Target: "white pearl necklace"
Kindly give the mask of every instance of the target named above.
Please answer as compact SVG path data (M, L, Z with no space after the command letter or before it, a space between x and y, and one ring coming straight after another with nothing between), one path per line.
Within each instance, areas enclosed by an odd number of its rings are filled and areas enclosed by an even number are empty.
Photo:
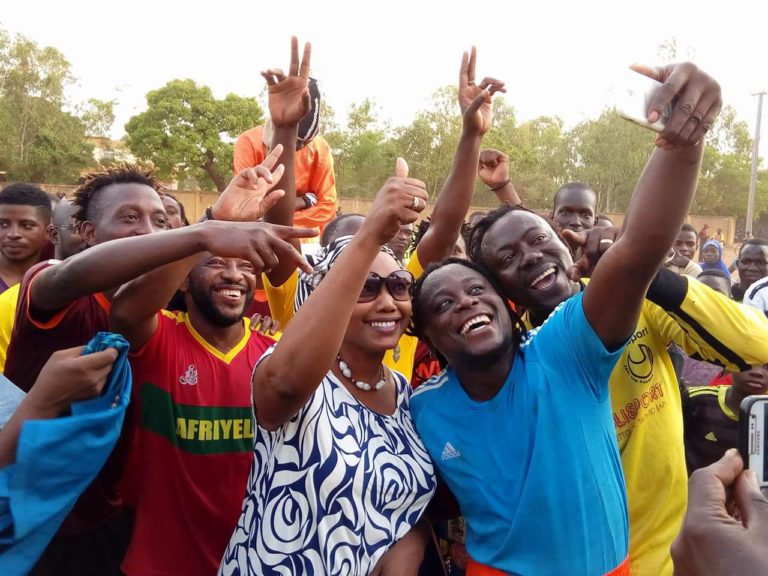
M373 386L365 382L354 379L351 371L348 365L341 359L340 355L337 355L338 366L344 377L351 381L358 389L365 391L378 391L385 385L386 379L383 366L380 366L380 371L381 377Z

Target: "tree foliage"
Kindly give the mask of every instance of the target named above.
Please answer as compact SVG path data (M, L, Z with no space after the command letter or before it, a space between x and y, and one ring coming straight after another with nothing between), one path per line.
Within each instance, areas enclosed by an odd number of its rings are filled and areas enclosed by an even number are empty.
M171 80L164 87L147 93L147 110L131 118L125 127L127 135L126 143L136 156L153 164L162 178L193 179L203 187L214 186L220 191L224 189L232 175L233 142L240 133L262 122L262 109L257 100L229 94L223 99L216 99L209 87L196 84L193 80Z
M0 169L6 171L9 179L42 182L75 182L82 170L93 164L92 148L86 141L88 124L72 108L66 97L66 91L74 81L71 66L62 53L51 47L41 47L22 36L11 37L7 32L0 30ZM102 127L108 129L106 112L111 113L111 104L93 100L91 106L101 107Z

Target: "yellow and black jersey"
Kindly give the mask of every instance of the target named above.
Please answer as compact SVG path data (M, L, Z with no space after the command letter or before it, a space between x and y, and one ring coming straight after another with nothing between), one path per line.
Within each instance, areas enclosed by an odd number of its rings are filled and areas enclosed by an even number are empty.
M738 414L733 412L725 403L726 394L730 386L694 386L681 389L683 410L686 463L689 475L695 470L709 465L720 459L727 449L738 447Z

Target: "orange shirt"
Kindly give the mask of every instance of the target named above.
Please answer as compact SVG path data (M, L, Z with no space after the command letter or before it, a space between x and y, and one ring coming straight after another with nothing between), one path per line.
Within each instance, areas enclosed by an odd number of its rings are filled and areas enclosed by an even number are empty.
M316 193L318 200L316 205L295 212L294 225L298 227L319 228L321 232L327 224L335 217L338 206L333 165L333 159L329 143L321 136L316 136L312 141L295 154L295 167L296 193L300 196L308 192ZM269 151L263 141L263 126L258 126L243 133L239 136L234 149L234 170L235 174L247 168L255 166L262 162Z

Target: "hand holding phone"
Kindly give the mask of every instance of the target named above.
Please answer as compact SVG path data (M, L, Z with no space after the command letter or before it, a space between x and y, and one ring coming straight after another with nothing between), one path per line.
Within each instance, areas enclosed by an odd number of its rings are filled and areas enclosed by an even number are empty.
M672 112L672 104L668 104L664 109L660 117L654 122L650 122L648 118L649 107L656 93L662 86L660 82L632 70L627 69L621 78L617 90L615 106L620 116L643 127L659 132L663 130Z
M644 113L639 116L647 124L653 126L662 121L663 125L656 140L656 145L666 150L682 149L694 146L700 142L711 128L722 106L720 87L716 81L693 64L689 63L673 64L660 68L652 68L633 64L632 70L661 84L648 95L648 90L642 90L644 101L647 93L647 106ZM638 116L634 108L627 111L629 115ZM641 89L635 88L635 94L639 94Z
M748 396L741 402L739 417L739 451L746 468L753 471L756 475L761 489L768 488L768 436L768 396Z

